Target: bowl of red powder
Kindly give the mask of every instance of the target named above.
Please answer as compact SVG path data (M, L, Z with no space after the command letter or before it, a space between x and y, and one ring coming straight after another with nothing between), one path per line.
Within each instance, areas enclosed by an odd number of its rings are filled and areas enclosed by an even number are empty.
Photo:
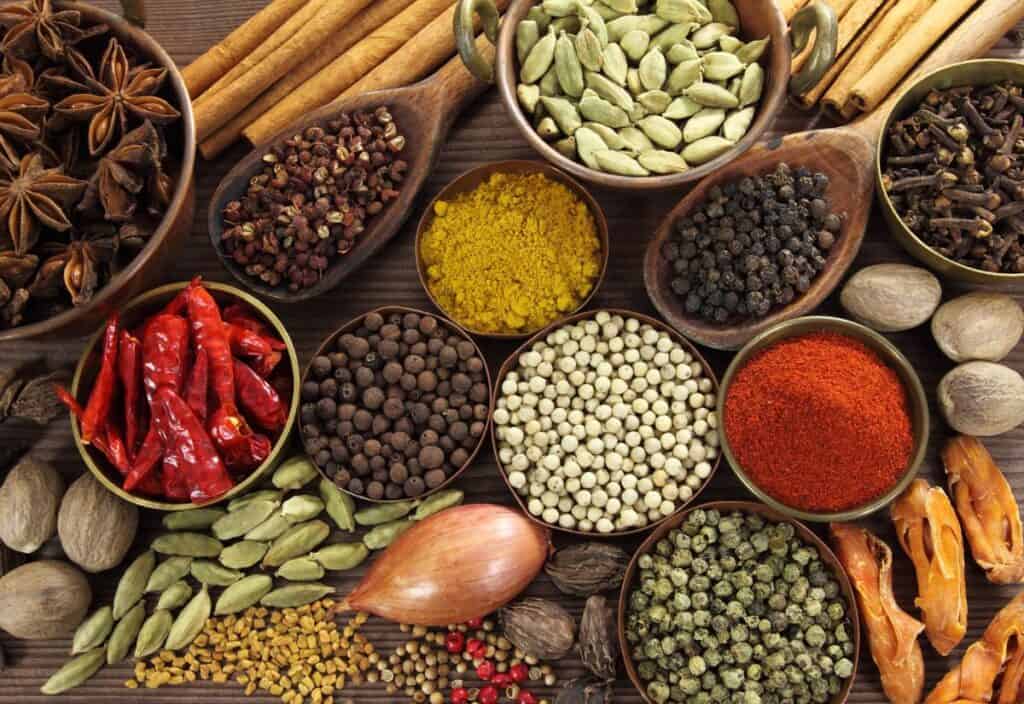
M798 519L823 522L855 520L890 504L914 478L925 454L929 432L929 410L924 390L910 362L885 337L859 324L838 317L810 316L784 322L755 337L737 354L723 378L717 413L723 424L722 451L739 478L753 494L772 507Z

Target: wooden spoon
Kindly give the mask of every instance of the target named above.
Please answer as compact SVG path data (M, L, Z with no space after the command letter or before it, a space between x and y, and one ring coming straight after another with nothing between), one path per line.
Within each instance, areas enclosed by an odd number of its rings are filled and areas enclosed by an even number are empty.
M239 282L259 295L281 302L298 302L324 294L337 286L394 237L413 210L413 201L431 172L453 123L462 110L486 89L487 84L474 78L456 56L431 77L412 86L371 92L333 103L311 114L299 124L291 126L251 152L225 176L214 195L208 213L209 236L220 260ZM223 251L220 242L223 230L222 212L228 202L241 198L248 186L250 178L264 167L262 159L270 144L276 144L309 127L322 126L344 112L375 109L387 105L407 143L399 157L408 163L408 169L397 199L388 204L382 212L367 221L365 231L357 237L355 245L350 252L335 259L319 281L310 287L291 293L285 285L271 287L245 273L244 269ZM493 56L493 47L480 41L478 49Z
M876 110L855 123L841 127L795 133L759 144L700 183L671 211L659 227L645 255L645 284L655 307L673 327L701 343L717 349L736 349L758 334L778 323L811 312L834 290L855 258L862 243L872 204L876 165L876 153L885 119L903 92L922 76L940 68L984 54L1013 28L1022 15L1022 0L986 0L959 24ZM830 179L828 195L833 211L847 214L842 233L829 255L825 269L813 282L811 288L792 303L762 318L724 325L713 324L686 313L679 298L671 292L672 268L661 254L661 247L672 233L675 221L704 200L711 187L769 171L782 161L795 168L801 166L825 173Z

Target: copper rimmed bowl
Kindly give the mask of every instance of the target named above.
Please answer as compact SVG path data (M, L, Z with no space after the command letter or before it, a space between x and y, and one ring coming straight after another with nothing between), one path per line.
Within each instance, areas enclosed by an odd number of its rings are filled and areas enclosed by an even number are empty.
M83 443L77 422L71 422L73 436L80 455L89 470L107 489L121 498L140 507L163 511L181 511L222 502L245 493L277 466L287 453L291 431L298 413L300 389L298 357L293 343L284 325L270 309L256 298L232 286L211 282L203 283L220 306L236 302L243 303L255 310L262 320L270 326L287 348L286 360L281 363L291 377L293 386L291 397L288 401L288 416L285 426L276 440L267 460L222 496L205 504L197 504L162 501L127 492L121 487L122 477L101 453ZM178 282L159 287L139 296L120 309L121 323L128 328L134 327L148 316L156 313L187 286L189 282ZM87 343L72 380L71 392L84 406L99 368L104 330L100 329Z
M548 178L567 187L588 209L594 220L601 249L599 271L594 280L590 291L573 310L555 320L551 324L572 315L586 307L604 280L609 259L609 235L606 217L596 199L577 181L559 169L540 161L509 160L489 164L471 169L450 182L427 206L418 225L415 243L417 269L421 285L431 302L449 319L455 320L451 311L442 305L431 289L421 249L423 240L435 218L434 208L438 201L450 201L464 193L471 192L495 174L514 174L519 175L542 174ZM474 335L497 339L517 340L533 335L537 329L520 333L504 333L485 331L466 326L466 330Z
M47 319L0 331L0 343L43 337L71 338L89 334L119 305L151 287L164 276L171 259L188 237L195 211L194 171L196 148L194 120L189 94L176 64L156 40L133 22L141 22L143 18L126 11L128 19L85 3L56 0L53 4L57 10L69 9L81 13L84 25L108 24L111 33L154 65L167 69L167 82L161 95L169 100L181 113L181 122L167 133L169 151L180 161L180 170L175 185L173 198L162 220L145 245L128 265L111 278L87 304L69 309ZM132 11L140 9L141 3L124 2Z
M376 313L384 317L394 314L405 314L409 313L436 318L441 323L449 327L454 334L473 344L476 353L484 363L484 374L489 393L488 399L488 412L484 427L475 445L462 465L458 468L441 484L414 498L421 500L452 485L471 467L487 439L493 411L493 388L492 379L485 357L476 343L466 330L442 315L409 307L395 305L381 307L367 311L349 321L326 337L306 366L302 376L303 383L311 377L312 360L316 357L334 351L337 340L343 335L357 329L368 315ZM355 493L339 485L340 489L354 498L371 503L394 503L404 501L414 497L403 497L395 499L373 499L363 494ZM302 428L299 422L300 442L306 455L326 479L333 481L319 466L312 455L308 451L302 437Z
M853 671L840 690L830 699L830 704L843 704L847 699L854 683L858 669L861 637L859 613L853 588L838 559L826 543L805 525L762 504L743 501L718 501L695 506L673 516L659 526L643 543L634 554L624 575L618 606L618 638L623 660L630 680L646 704L655 704L646 692L646 687L640 678L632 654L632 649L625 635L626 618L629 596L636 581L640 556L652 552L656 544L684 522L693 510L715 510L724 515L735 511L757 514L772 522L790 524L804 542L816 548L823 562L830 567L847 607L847 617L851 622L853 653L849 658L853 661Z
M671 339L692 357L692 361L700 364L704 374L711 381L713 394L719 394L719 382L711 367L700 353L687 339L659 320L636 312L618 309L600 309L581 312L547 327L530 338L506 359L497 375L491 407L493 413L498 406L503 381L516 366L521 355L532 348L535 343L544 339L551 333L564 326L590 319L601 313L635 319L669 335ZM501 459L497 425L491 420L491 435L496 461L502 477L514 499L526 515L538 525L564 533L589 538L610 538L626 536L645 532L676 516L695 501L708 485L718 469L722 456L720 449L709 461L711 465L710 473L693 492L692 496L680 504L674 513L641 527L628 530L604 533L566 528L545 521L530 512L526 502L509 480L508 471Z

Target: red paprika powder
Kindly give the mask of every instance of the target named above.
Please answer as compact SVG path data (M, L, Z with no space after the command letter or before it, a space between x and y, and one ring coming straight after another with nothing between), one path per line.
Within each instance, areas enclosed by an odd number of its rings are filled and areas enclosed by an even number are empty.
M888 491L908 468L913 447L913 433L906 391L898 375L864 344L843 334L822 332L784 340L752 357L735 375L724 403L724 428L733 456L755 483L768 494L789 507L811 511L841 511L862 505Z

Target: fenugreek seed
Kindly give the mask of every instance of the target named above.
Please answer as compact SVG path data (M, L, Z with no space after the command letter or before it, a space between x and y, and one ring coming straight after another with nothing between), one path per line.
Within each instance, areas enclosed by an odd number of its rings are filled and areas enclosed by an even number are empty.
M676 65L668 76L666 89L670 95L677 96L681 94L701 78L703 69L703 65L702 61L698 59L684 61Z
M369 554L366 546L362 543L334 543L310 554L309 557L328 570L339 571L353 569L364 561Z
M736 53L738 58L744 63L749 64L759 61L770 43L770 38L766 38L749 42L743 45Z
M228 586L235 583L244 576L242 572L224 567L218 563L208 560L194 560L191 566L191 571L192 577L202 584L210 586Z
M728 109L737 107L739 103L738 98L726 89L715 84L701 81L693 84L684 91L685 95L692 100L706 107L724 108Z
M210 616L212 608L211 600L206 585L202 589L181 611L175 620L168 635L165 646L166 650L173 651L183 649L193 642L202 630Z
M656 47L651 47L641 60L638 67L638 74L642 84L646 90L660 90L664 83L667 77L667 62L662 51Z
M685 161L678 153L665 150L649 150L638 155L637 159L641 166L653 173L662 174L680 173L685 171L689 168Z
M146 586L156 564L156 557L153 551L146 551L133 561L131 565L124 571L116 589L113 603L112 614L115 621L121 620L128 611L139 602L145 592Z
M649 175L649 171L640 165L638 161L624 152L609 150L595 152L594 156L601 170L615 174L627 176L644 176Z
M636 124L656 146L671 150L677 148L682 141L683 137L682 132L674 122L658 115L652 115L639 120Z
M54 673L40 689L41 693L48 695L57 695L75 688L83 684L99 671L105 661L105 648L98 647L72 659Z
M657 47L663 52L667 52L673 45L687 40L691 33L698 25L695 23L677 23L669 26L661 32L652 35L652 40L651 45Z
M697 29L690 38L694 45L698 49L708 49L714 46L719 41L721 37L733 33L733 27L719 22L711 22Z
M251 502L236 511L228 513L216 521L211 527L212 535L222 541L234 539L244 535L269 518L277 509L280 503L263 500Z
M727 35L719 38L719 46L721 50L729 53L734 54L744 46L744 42L740 39L731 35Z
M171 531L191 531L208 529L211 525L226 513L223 509L208 507L178 511L165 514L162 520L164 528Z
M305 554L313 550L330 535L330 526L321 520L315 520L292 527L273 542L262 562L265 567L278 567L288 560Z
M219 540L207 535L191 532L180 532L178 533L168 533L157 537L152 543L152 550L165 555L188 557L217 557L223 549L223 545Z
M598 37L589 26L583 28L575 37L574 42L577 55L580 63L585 69L593 71L600 71L603 64L603 45Z
M696 0L657 0L655 6L655 14L660 17L670 22L677 23L691 23L704 24L712 21L712 16L708 8Z
M166 641L174 620L170 611L163 609L158 609L143 623L137 638L133 655L137 659L145 658L161 649Z
M276 576L292 581L316 581L323 578L325 572L323 568L316 560L309 557L300 557L285 562L275 573Z
M557 138L562 134L560 129L554 119L549 116L547 116L539 120L536 126L536 130L539 136L549 141Z
M282 504L280 512L286 519L293 523L299 523L307 521L319 516L323 511L325 506L322 500L316 497L309 495L298 495L290 498Z
M295 608L307 605L335 591L333 587L318 583L288 585L272 591L267 594L260 599L260 605L275 608Z
M585 122L583 126L595 132L600 137L607 148L617 150L624 150L629 149L629 146L616 130L595 122Z
M376 526L363 536L363 541L367 548L374 550L379 550L387 547L400 535L413 525L413 521L409 520L401 520Z
M740 21L739 15L733 3L729 0L707 0L707 6L710 12L712 20L715 22L723 23L732 27L740 27Z
M119 663L127 656L135 642L145 618L145 605L139 602L117 622L109 638L106 651L107 664L112 665Z
M687 145L682 152L682 157L690 164L702 164L712 160L731 150L735 145L731 141L719 136L709 136Z
M595 91L600 97L627 112L633 110L634 102L629 92L619 84L604 75L594 72L586 72L585 76L587 87Z
M416 509L412 518L418 521L445 510L463 503L465 493L457 489L445 489L429 496L420 502Z
M724 81L744 72L744 64L733 54L723 51L715 51L705 54L702 58L705 80L716 81Z
M193 589L186 581L181 580L166 588L160 595L157 605L158 609L174 610L184 605L193 596Z
M673 100L671 96L666 92L662 90L651 90L640 94L636 97L637 103L643 107L648 113L659 114L663 114Z
M573 40L563 31L556 41L554 63L561 88L564 93L572 97L580 97L584 87L582 66L577 55Z
M666 53L666 57L670 63L674 65L687 61L698 59L700 56L693 44L688 40L684 40L672 45Z
M264 557L269 546L268 543L255 541L244 540L224 548L219 557L220 564L231 569L246 569L256 564Z
M586 97L579 102L579 112L588 120L600 123L612 128L624 127L630 124L630 117L623 109L599 97Z
M626 144L629 150L638 153L655 149L654 145L648 137L639 129L633 126L629 126L621 129L617 132Z
M605 76L619 86L625 86L629 67L627 58L622 48L618 44L610 43L602 49L602 65L601 70Z
M516 41L517 59L521 63L525 60L530 51L540 38L540 30L536 21L527 19L520 22L516 28Z
M218 616L234 614L245 610L257 604L263 596L270 592L273 586L273 580L270 576L262 574L257 574L246 577L225 589L218 598L214 612Z
M517 98L520 105L526 112L532 115L536 110L539 103L540 95L540 87L535 84L529 85L520 83L517 87Z
M699 112L686 121L683 131L683 138L686 143L691 143L698 140L716 133L725 121L726 111L720 108L704 108Z
M521 65L520 74L520 80L528 84L536 82L551 68L554 60L554 54L557 37L552 26L546 35L540 38L533 47Z
M283 516L278 513L276 513L244 536L246 541L264 542L276 539L291 527L291 523Z
M566 98L554 97L541 97L542 104L557 126L562 134L571 135L578 127L582 125L582 120L576 106Z
M94 612L79 625L74 634L72 646L71 655L79 655L102 645L110 634L114 626L114 622L111 606L104 606Z
M669 23L653 14L646 15L628 15L615 19L606 22L610 43L620 42L627 33L637 30L642 31L651 36L655 35L667 27Z
M272 482L275 487L282 490L291 491L298 490L320 475L318 471L309 458L302 456L295 456L283 462L273 474Z
M703 106L684 96L681 96L674 99L669 105L663 113L663 116L670 119L679 120L688 118L702 110Z
M569 159L574 159L576 152L576 140L574 136L570 136L556 141L552 143L552 147L563 156Z
M755 104L760 100L763 90L765 76L763 67L756 63L749 64L743 74L741 86L739 92L739 104L744 107Z
M743 138L747 133L755 115L755 108L749 107L744 109L731 112L727 117L722 127L722 136L731 141L736 142Z
M148 580L145 589L145 593L154 593L163 591L189 573L192 558L186 557L168 557L155 567Z
M354 518L355 508L354 498L344 492L332 482L325 478L322 478L319 485L319 495L324 502L326 511L340 530L349 532L353 532L356 526Z
M358 511L355 515L355 520L358 525L365 526L373 526L399 519L408 515L417 505L415 501L403 501L387 504L377 504Z

